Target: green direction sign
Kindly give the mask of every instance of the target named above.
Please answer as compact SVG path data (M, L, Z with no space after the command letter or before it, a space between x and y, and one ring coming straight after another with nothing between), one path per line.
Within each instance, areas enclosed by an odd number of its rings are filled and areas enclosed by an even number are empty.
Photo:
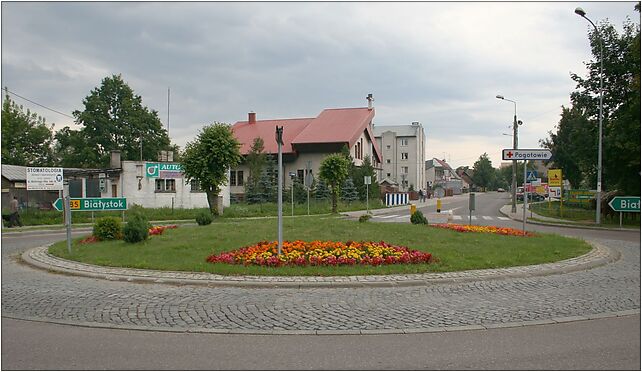
M623 196L616 196L609 202L609 206L616 212L640 212L640 197L627 196L621 197Z
M126 198L79 198L73 199L70 199L70 211L103 211L126 210L127 208ZM63 200L59 197L53 204L54 208L59 211L63 211Z

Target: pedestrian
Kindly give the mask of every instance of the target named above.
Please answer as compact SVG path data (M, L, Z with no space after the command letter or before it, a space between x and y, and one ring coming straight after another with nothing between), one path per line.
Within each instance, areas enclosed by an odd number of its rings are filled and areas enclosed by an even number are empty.
M423 189L420 189L419 192L419 199L422 203L424 200L424 196Z
M23 226L19 215L19 204L17 199L18 198L14 196L13 200L11 200L10 205L10 211L11 211L9 227L18 226Z

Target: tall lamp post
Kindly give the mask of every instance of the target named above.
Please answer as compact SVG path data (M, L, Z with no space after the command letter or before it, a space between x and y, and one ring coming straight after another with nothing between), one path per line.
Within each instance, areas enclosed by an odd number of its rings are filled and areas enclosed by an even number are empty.
M516 214L516 195L517 181L516 177L517 169L517 161L513 159L512 164L512 183L511 187L512 195L512 201L511 212ZM513 125L513 149L518 149L518 144L517 127L518 125L516 107L516 101L508 99L501 95L497 95L496 98L502 100L508 101L514 103L514 109L515 109Z
M598 29L594 23L590 19L586 17L586 13L582 8L578 7L574 12L589 22L594 28L600 44L600 87L599 110L598 159L597 190L596 197L596 224L600 224L601 220L601 197L602 181L601 183L602 175L602 138L603 116L603 41Z

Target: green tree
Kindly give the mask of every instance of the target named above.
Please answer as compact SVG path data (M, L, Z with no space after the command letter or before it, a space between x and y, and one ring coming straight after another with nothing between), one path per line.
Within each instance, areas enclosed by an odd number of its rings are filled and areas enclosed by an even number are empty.
M492 166L492 164L486 153L485 153L479 157L479 159L473 164L473 180L476 185L484 189L491 187L494 182L495 172Z
M248 183L252 184L253 187L257 185L263 170L267 162L267 156L264 152L264 143L263 138L257 137L253 139L253 143L249 152L245 158L245 162L248 166L249 170L249 174Z
M240 163L242 159L239 151L240 145L227 124L215 123L202 129L195 140L187 143L181 162L185 175L186 182L197 180L206 194L211 213L217 216L218 212L217 199L222 186L228 181L228 170Z
M563 169L564 175L574 186L596 188L598 140L600 69L600 40L603 40L603 151L602 183L605 190L618 189L628 194L640 195L640 177L630 177L640 171L640 25L627 20L620 35L612 25L605 21L598 23L599 36L592 27L589 32L589 39L594 59L585 63L588 70L587 77L581 77L577 74L571 74L571 78L577 83L576 90L571 95L572 108L562 110L562 117L555 133L549 133L549 138L540 142L552 151L555 166ZM639 12L639 4L634 8Z
M140 160L142 140L142 159L147 160L154 160L160 150L166 150L170 148L170 140L155 110L150 110L142 105L142 98L134 93L132 89L126 84L120 75L114 75L103 79L100 87L93 89L83 101L84 111L77 110L73 112L77 123L82 126L81 130L87 146L96 153L95 159L91 158L89 166L101 167L109 164L110 150L120 150L122 160Z
M365 201L366 199L366 194L368 194L371 199L376 199L380 196L378 195L379 185L376 179L376 174L369 155L365 155L363 160L362 165L354 168L353 173L351 177L359 195L359 199ZM364 176L371 176L371 183L368 187L368 193L366 193L366 186L364 182Z
M322 161L320 167L320 172L319 176L330 186L332 201L332 213L337 213L337 204L341 183L348 177L349 161L343 154L332 154L325 157Z
M315 180L316 185L314 187L314 196L316 200L327 200L330 196L330 191L327 186L323 179L319 179L318 182Z
M341 190L341 199L344 201L349 203L353 201L358 199L359 196L354 184L352 178L348 177L344 180Z
M3 164L19 165L26 166L49 166L54 165L54 160L52 146L52 136L53 124L49 128L44 118L32 112L28 109L25 111L22 105L18 105L10 99L9 95L6 93L2 108L1 121L2 121L1 132L2 137L1 142L2 147L1 152Z

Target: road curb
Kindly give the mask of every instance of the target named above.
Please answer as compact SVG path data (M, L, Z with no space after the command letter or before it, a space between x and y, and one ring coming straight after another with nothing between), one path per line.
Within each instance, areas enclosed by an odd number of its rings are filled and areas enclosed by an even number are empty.
M495 269L472 270L459 272L411 274L332 277L308 277L228 276L206 273L182 272L120 268L91 265L59 258L48 253L48 248L51 244L27 250L20 256L24 262L36 268L57 273L114 281L149 284L188 285L215 287L238 287L255 289L266 288L270 289L279 288L303 289L322 288L358 288L405 287L460 283L475 281L523 278L561 274L590 269L616 261L620 258L620 253L595 242L587 241L594 248L584 255L557 262L534 265Z
M176 327L123 325L91 322L76 322L61 320L57 320L28 316L20 317L9 315L2 315L2 318L70 326L87 328L108 329L131 331L180 333L211 334L240 335L273 336L349 336L406 335L414 334L460 332L478 331L535 326L542 326L577 322L640 315L640 308L621 311L593 314L585 316L571 316L537 320L517 322L460 325L443 327L427 327L407 329L347 329L343 330L285 329L260 330L246 329L231 329Z

